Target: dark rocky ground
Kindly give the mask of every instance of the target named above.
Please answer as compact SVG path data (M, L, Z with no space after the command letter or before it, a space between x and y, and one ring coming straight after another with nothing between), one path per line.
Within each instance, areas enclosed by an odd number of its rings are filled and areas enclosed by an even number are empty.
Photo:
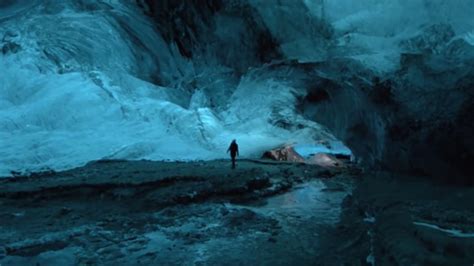
M411 176L402 176L384 172L364 174L364 178L359 181L352 194L344 200L341 220L333 233L328 236L327 244L332 240L333 252L325 258L329 266L332 262L337 261L336 265L363 265L363 262L353 261L357 258L361 258L364 253L369 250L377 265L472 265L474 261L474 188L447 185L443 183L431 182L425 178L419 178Z
M94 162L80 168L58 173L40 174L0 180L0 265L7 265L370 265L372 257L377 265L472 265L474 245L473 231L474 194L472 189L449 187L409 177L397 177L384 173L363 173L355 167L327 169L312 165L240 160L236 170L230 170L227 161L189 162L107 161ZM461 233L454 235L444 229L458 229ZM435 225L442 229L432 228L425 224Z

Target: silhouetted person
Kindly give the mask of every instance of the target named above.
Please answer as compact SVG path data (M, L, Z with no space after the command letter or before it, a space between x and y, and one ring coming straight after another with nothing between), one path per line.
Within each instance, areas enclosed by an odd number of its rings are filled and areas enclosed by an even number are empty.
M232 162L232 169L235 169L235 164L236 156L240 155L239 154L238 147L238 143L237 145L235 138L231 143L227 151L228 153L229 151L231 156Z

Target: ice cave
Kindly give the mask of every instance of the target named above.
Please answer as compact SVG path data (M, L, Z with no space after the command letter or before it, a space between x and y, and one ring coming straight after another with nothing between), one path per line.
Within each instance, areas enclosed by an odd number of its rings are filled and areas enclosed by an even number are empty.
M0 266L23 265L377 265L473 265L474 257L474 0L0 0Z

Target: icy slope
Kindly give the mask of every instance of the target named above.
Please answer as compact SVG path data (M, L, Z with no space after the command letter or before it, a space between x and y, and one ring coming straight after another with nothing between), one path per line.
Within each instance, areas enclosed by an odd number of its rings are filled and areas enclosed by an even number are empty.
M245 75L229 89L229 82L221 79L218 68L214 68L215 79L206 82L207 75L198 76L196 82L205 82L207 87L200 90L190 90L179 85L190 73L194 73L194 66L178 53L174 44L167 45L138 7L127 1L44 1L28 5L2 7L4 12L16 7L20 12L2 22L3 53L0 57L0 139L0 175L10 175L9 171L32 171L50 168L57 170L77 166L95 159L105 158L179 160L220 158L226 156L225 151L230 140L237 137L241 148L241 156L259 156L262 151L285 142L311 141L321 138L334 138L314 122L304 121L310 128L286 129L275 125L277 120L299 119L293 107L296 100L292 95L294 88L272 80L271 76ZM173 88L159 86L155 83L179 84Z
M8 170L37 170L42 167L49 167L57 169L72 167L94 159L104 158L185 160L190 159L207 159L224 157L229 140L233 138L238 138L242 156L259 156L261 151L288 141L296 142L300 141L309 142L320 137L325 139L332 138L330 134L326 133L315 123L305 121L312 127L295 130L273 126L275 119L298 119L294 110L285 110L287 106L294 106L295 99L291 97L291 88L269 80L253 80L245 77L231 97L229 106L220 113L216 113L200 101L198 96L191 97L190 108L180 106L173 100L175 92L171 89L156 86L123 73L121 86L115 84L102 72L95 71L87 73L72 72L64 74L49 73L42 74L32 70L4 67L1 85L2 103L0 111L0 132L2 140L1 153L1 168L6 175ZM203 92L197 91L195 95Z
M469 93L474 46L472 13L474 6L470 0L445 1L403 0L319 1L295 0L269 1L259 0L223 1L217 0L161 1L91 0L6 1L0 5L0 163L1 175L8 174L10 170L36 170L46 167L57 169L73 167L98 158L155 159L203 159L224 157L229 140L237 138L244 156L258 156L264 149L290 142L310 144L316 141L335 139L322 123L355 152L356 156L370 162L394 162L400 158L423 158L420 154L435 154L421 146L421 150L410 150L414 143L423 143L440 125L470 114ZM373 80L376 76L389 83L388 94L390 106L374 102L380 98ZM400 140L401 130L425 122L429 130L410 132L411 140ZM404 156L398 156L403 148Z
M131 159L207 159L224 157L229 139L237 138L241 147L241 155L246 156L259 156L261 151L288 141L310 141L317 138L317 132L322 131L316 123L309 123L313 127L296 130L289 130L274 126L271 122L274 115L278 119L291 119L296 115L291 111L280 114L274 112L276 106L293 106L292 98L288 96L290 88L275 84L278 88L269 86L273 81L243 81L237 88L227 109L221 113L217 113L193 100L190 108L185 108L173 102L173 90L162 87L158 87L123 73L122 79L128 80L124 86L111 85L111 81L100 72L92 72L88 74L74 72L63 74L41 74L29 70L13 69L4 67L5 78L1 83L2 103L0 111L0 132L2 140L1 152L3 175L7 170L36 169L47 166L56 169L73 167L91 160L105 157ZM325 138L331 138L330 134L320 134ZM32 77L22 80L21 76ZM100 86L96 84L100 79Z

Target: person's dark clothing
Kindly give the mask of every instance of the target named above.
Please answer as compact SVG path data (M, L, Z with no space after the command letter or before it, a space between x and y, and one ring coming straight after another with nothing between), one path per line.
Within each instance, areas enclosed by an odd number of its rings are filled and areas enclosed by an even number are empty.
M229 151L231 156L232 162L232 169L235 169L235 164L236 156L240 155L239 154L238 147L238 145L234 139L230 145L227 151L228 153Z

